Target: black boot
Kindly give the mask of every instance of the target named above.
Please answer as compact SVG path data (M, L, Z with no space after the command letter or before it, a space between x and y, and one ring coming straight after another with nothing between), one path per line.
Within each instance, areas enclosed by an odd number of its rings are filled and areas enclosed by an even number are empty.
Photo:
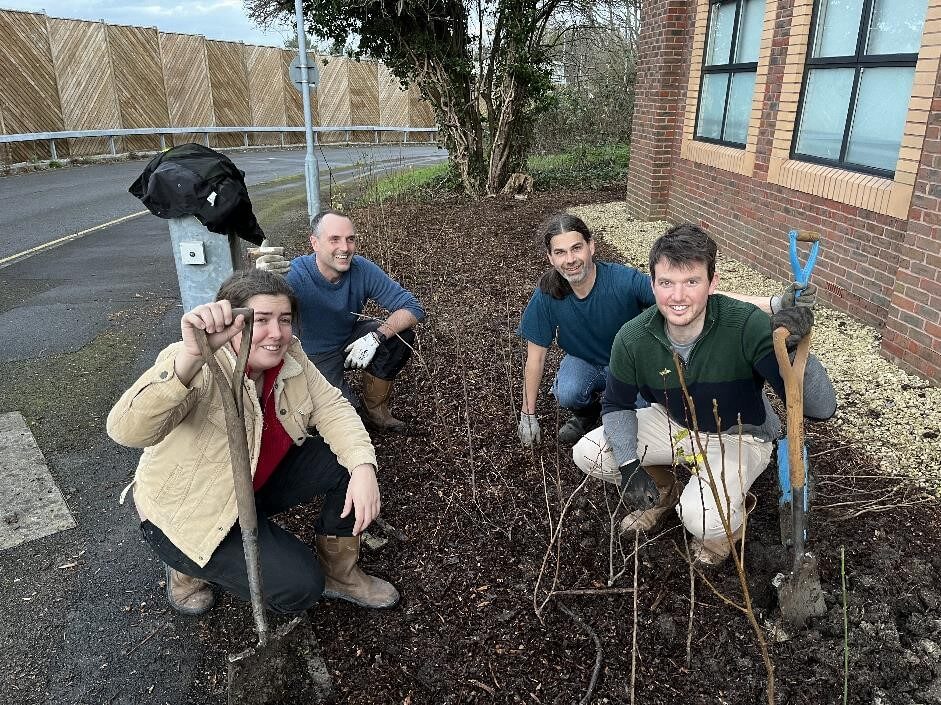
M572 409L573 414L565 424L559 430L558 437L560 442L567 445L573 445L577 442L587 433L597 427L600 421L601 403L597 400L587 406L579 409Z

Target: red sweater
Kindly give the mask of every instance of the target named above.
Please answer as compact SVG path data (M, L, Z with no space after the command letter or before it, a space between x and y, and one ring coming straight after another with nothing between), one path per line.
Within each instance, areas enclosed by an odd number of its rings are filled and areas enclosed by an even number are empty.
M277 366L265 371L263 381L263 388L261 400L263 415L263 426L258 463L253 479L253 489L257 492L273 474L292 446L292 439L285 430L277 416L274 400L273 387L284 361ZM250 374L250 369L245 371Z

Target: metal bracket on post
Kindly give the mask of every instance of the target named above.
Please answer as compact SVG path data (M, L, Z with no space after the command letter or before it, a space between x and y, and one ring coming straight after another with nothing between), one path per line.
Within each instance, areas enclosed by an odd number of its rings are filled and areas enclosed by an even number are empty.
M211 232L193 216L168 219L171 242L184 312L189 311L199 305L213 301L220 285L235 270L235 264L241 260L238 239Z

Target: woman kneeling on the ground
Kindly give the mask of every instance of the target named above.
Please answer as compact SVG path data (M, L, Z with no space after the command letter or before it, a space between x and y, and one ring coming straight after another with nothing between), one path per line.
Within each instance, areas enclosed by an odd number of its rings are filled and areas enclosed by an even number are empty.
M244 322L242 316L233 317L232 308L249 307L254 310L253 334L242 391L259 526L258 537L262 579L267 607L278 613L297 613L310 607L322 596L347 600L364 607L390 607L398 601L398 593L390 583L365 574L358 566L360 534L380 512L375 451L356 411L310 362L291 330L298 311L293 291L283 278L263 270L249 270L233 274L223 283L214 302L197 307L181 318L182 340L162 350L155 364L127 390L109 414L106 430L121 445L144 448L134 482L134 500L141 518L143 536L166 566L168 599L177 611L195 616L208 610L214 601L210 582L248 601L249 591L221 396L232 391L218 388L204 363L195 338L195 328L204 330L217 360L229 377L233 374ZM275 524L269 517L317 497L324 496L322 511L315 525L317 555L297 537ZM315 427L319 435L310 436L309 427Z

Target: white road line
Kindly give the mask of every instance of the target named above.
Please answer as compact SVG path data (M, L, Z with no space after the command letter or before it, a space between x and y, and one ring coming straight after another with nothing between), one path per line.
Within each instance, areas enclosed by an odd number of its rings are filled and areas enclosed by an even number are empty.
M0 269L10 265L16 262L65 243L82 237L86 235L132 219L148 213L150 211L144 210L106 222L78 232L58 238L54 240L18 253L0 259Z
M5 549L64 530L74 528L76 524L59 489L47 468L45 460L29 428L21 414L17 412L0 413L0 467L4 478L0 485L0 550Z
M67 235L18 253L0 259L0 270L22 260L97 231L116 225L149 213L146 209L138 212L115 219L72 234ZM406 166L418 164L433 160L440 161L433 154L415 160ZM338 183L345 183L361 177L361 173L342 178L334 179ZM390 166L382 166L375 169L375 173L381 173L394 170L395 165ZM382 160L378 164L383 164Z

